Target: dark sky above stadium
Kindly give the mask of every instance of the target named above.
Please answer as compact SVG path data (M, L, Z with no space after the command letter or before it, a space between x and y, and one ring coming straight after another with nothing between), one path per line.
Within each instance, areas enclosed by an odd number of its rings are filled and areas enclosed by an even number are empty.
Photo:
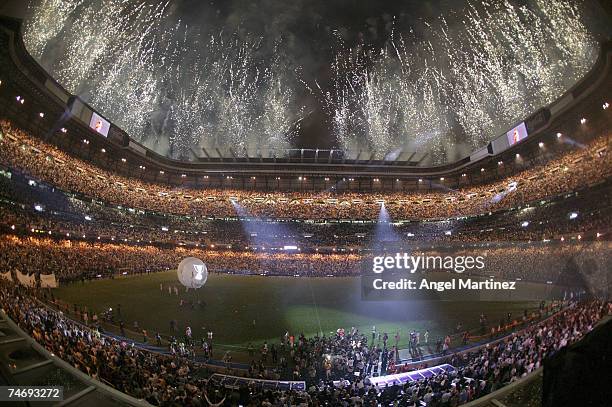
M262 52L272 52L276 37L283 36L289 45L286 57L294 59L294 65L301 67L305 81L318 80L324 88L330 79L330 63L334 50L334 34L338 35L349 47L362 43L382 47L388 39L393 27L400 30L411 28L417 33L426 21L434 18L442 13L450 15L453 10L461 10L465 4L465 0L433 0L429 1L411 0L381 0L377 1L359 0L206 0L176 0L173 5L188 25L220 28L225 26L228 31L237 30L245 35L259 35L269 42ZM302 98L311 113L304 122L296 147L331 147L333 143L328 134L325 117L310 93L304 92ZM0 13L23 17L27 15L27 0L9 0L0 7Z
M271 51L274 39L281 35L286 38L289 45L288 57L294 59L294 65L302 67L304 79L311 82L316 79L325 89L330 79L330 63L334 50L333 34L338 34L348 48L362 43L381 48L389 38L393 28L400 30L412 28L418 34L424 23L442 14L450 15L454 10L461 10L465 4L465 0L434 0L430 1L408 0L404 1L392 0L369 1L365 0L218 0L214 1L186 0L176 5L183 11L187 23L198 24L221 24L227 27L239 27L241 32L259 35L270 41L266 49ZM330 148L332 144L326 124L326 118L311 95L304 91L304 104L310 107L311 114L305 119L296 147L313 147Z
M181 19L184 24L205 32L218 32L224 30L248 37L262 37L263 45L259 51L265 59L272 59L278 39L283 39L283 58L285 65L299 69L299 78L311 86L317 81L323 91L330 89L332 80L331 62L338 53L339 48L352 48L362 44L373 50L379 50L389 43L392 33L401 34L410 31L411 40L426 42L431 32L437 30L435 21L442 16L452 30L453 24L461 25L468 4L468 0L378 0L207 0L172 0L170 14ZM302 128L292 142L293 147L312 148L330 148L338 146L339 140L333 136L330 127L330 113L326 112L316 94L301 86L293 86L298 95L297 104L306 108L307 113L302 123ZM20 17L27 17L27 0L8 0L0 4L0 12ZM475 143L469 143L449 137L443 142L458 151L457 155L468 153ZM594 22L604 27L589 27L593 33L610 33L609 20L602 19ZM590 6L586 8L592 15L603 14L597 10L600 0L585 0ZM537 0L508 0L513 7L529 6ZM456 118L450 118L443 127L447 129L456 127ZM429 140L427 132L421 129L417 135ZM416 144L431 148L432 141L420 142ZM482 2L473 0L470 4L482 7ZM447 51L437 49L439 54ZM504 127L514 123L503 123ZM57 54L58 60L64 56Z

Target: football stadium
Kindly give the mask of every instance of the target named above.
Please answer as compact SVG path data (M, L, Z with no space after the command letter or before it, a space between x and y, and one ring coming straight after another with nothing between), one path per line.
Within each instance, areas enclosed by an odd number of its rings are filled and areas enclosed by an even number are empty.
M611 402L612 329L612 5L600 0L401 1L305 0L220 1L166 0L7 0L0 13L0 405L78 406L399 406L424 407L605 406Z

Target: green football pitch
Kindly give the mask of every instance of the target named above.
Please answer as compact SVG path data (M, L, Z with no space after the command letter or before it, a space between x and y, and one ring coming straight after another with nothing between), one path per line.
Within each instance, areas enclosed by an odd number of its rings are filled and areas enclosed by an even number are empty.
M496 324L511 311L513 317L522 316L523 311L538 308L538 301L493 302L475 301L467 302L379 301L362 301L359 277L325 278L242 276L221 274L210 274L206 285L197 291L179 288L179 296L168 293L167 286L179 286L175 271L154 274L72 283L56 289L54 295L71 306L76 305L100 314L111 307L115 313L120 303L121 317L127 328L131 328L136 320L140 328L146 328L152 337L157 332L170 336L170 320L178 321L178 332L183 333L186 326L190 326L196 338L202 337L210 330L214 332L214 340L217 346L238 350L250 343L256 346L264 341L277 344L286 331L295 335L330 334L340 328L348 330L354 326L369 335L375 325L378 332L388 332L391 338L399 329L401 338L400 347L406 347L410 330L430 331L430 343L449 333L454 333L459 322L466 329L478 330L480 313L485 313L489 321ZM202 306L179 305L181 298L187 302L201 300Z

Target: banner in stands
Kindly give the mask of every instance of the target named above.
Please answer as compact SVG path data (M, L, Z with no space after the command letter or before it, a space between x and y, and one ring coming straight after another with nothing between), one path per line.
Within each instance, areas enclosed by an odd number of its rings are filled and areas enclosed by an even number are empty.
M2 273L0 273L0 277L1 279L5 279L13 282L11 273L9 270L8 272Z
M34 287L36 284L35 275L28 276L28 275L23 274L18 270L16 270L16 274L18 282L23 285L31 287Z
M53 274L46 275L42 274L40 276L40 286L43 288L57 288L57 283L54 272Z

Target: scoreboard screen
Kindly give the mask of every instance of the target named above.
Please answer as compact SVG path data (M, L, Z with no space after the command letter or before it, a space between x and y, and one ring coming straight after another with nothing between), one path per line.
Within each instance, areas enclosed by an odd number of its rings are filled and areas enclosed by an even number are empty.
M519 142L528 137L527 129L525 123L523 122L511 130L507 132L507 137L509 145L511 146Z
M90 127L98 133L107 138L108 134L110 127L110 123L95 112L93 112L90 122Z

